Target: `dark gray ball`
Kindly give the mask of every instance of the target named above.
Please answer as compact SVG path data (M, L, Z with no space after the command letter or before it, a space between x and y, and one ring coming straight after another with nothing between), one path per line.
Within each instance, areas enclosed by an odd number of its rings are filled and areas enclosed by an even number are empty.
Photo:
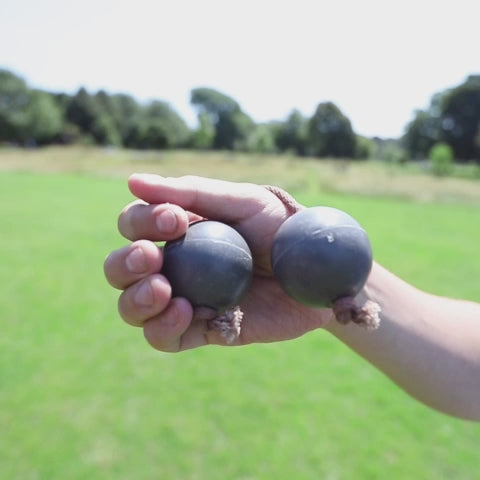
M313 207L298 212L285 221L276 234L272 249L272 264L275 275L285 291L300 303L316 307L327 307L340 297L355 296L363 288L372 266L372 248L367 234L361 225L347 213L331 207Z
M241 235L231 227L223 223L215 221L203 221L190 225L185 235L178 239L166 243L164 250L164 260L162 271L171 284L173 296L185 297L194 306L203 306L212 308L220 312L238 304L250 286L253 272L253 262L251 253L247 243Z

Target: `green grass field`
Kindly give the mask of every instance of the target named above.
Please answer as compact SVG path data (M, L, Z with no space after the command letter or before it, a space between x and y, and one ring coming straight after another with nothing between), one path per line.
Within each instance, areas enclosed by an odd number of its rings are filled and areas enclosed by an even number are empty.
M0 152L0 281L3 289L0 295L0 479L164 479L171 480L262 479L477 479L480 471L480 425L446 417L414 401L376 370L322 330L314 332L292 342L236 348L209 347L177 355L156 352L147 345L140 330L124 325L116 313L117 293L105 283L102 267L106 254L125 243L116 231L117 214L131 198L124 179L131 170L148 170L173 174L189 172L286 185L303 203L335 205L354 214L369 231L377 260L414 284L432 292L480 301L480 182L451 183L417 173L384 173L378 165L356 167L359 180L382 175L396 185L392 196L384 196L388 188L359 191L359 182L352 187L349 169L344 187L326 189L318 175L332 173L335 167L282 159L272 171L275 159L209 159L207 155L166 162L136 162L124 152L111 153L103 164L73 151L49 152L24 152L32 157L12 166L11 152ZM410 187L415 181L425 185L422 195Z

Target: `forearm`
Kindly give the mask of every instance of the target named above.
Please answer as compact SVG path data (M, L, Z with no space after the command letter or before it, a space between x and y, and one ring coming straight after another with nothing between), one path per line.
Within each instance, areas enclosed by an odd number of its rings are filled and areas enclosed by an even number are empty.
M377 302L381 308L381 324L378 330L366 331L355 325L342 326L332 321L326 329L386 374L401 387L417 399L434 408L452 415L469 419L480 420L480 305L471 302L459 301L433 296L419 290L404 282L375 263L361 297Z

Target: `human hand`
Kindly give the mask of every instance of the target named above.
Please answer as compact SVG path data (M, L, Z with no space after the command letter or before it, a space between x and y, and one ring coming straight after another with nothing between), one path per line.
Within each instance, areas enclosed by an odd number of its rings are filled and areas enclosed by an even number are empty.
M154 348L165 351L180 351L208 344L226 344L226 339L208 327L208 319L199 308L196 312L186 299L172 298L170 285L161 272L163 258L162 251L155 243L180 237L186 232L189 222L204 218L225 222L241 233L250 246L254 260L254 278L250 288L240 305L244 315L241 332L234 345L285 340L297 337L313 329L325 326L333 317L330 309L314 309L301 305L286 295L272 273L270 253L275 233L289 215L286 205L275 195L263 187L255 184L235 183L198 177L164 178L159 176L135 174L129 178L129 188L139 200L128 205L121 213L118 223L120 233L134 243L108 255L104 266L106 278L111 285L122 290L118 305L120 314L127 323L143 328L146 339Z

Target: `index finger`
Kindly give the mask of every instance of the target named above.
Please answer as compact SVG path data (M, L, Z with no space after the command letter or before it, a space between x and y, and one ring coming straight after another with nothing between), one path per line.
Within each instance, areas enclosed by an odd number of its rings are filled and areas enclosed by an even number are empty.
M133 174L129 179L129 188L135 196L149 203L154 204L169 202L180 206L186 210L193 212L204 217L233 222L237 222L252 216L259 212L272 199L269 192L257 185L246 183L235 183L221 180L192 176L186 176L177 178L165 177L149 174Z

